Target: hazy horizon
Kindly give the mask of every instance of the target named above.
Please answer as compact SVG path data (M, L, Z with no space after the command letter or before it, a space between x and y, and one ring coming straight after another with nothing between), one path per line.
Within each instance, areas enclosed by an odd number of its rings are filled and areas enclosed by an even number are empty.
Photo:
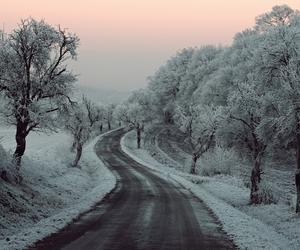
M286 4L295 9L300 9L300 0L279 1L271 0L262 1L258 0L245 1L231 0L224 2L213 0L209 1L191 0L123 0L115 1L89 0L77 2L66 0L62 2L57 0L47 1L30 0L22 2L15 0L1 2L1 6L4 11L0 18L0 22L4 24L6 32L10 32L21 20L30 16L37 19L43 19L52 25L60 25L81 37L78 60L72 64L72 68L79 77L79 84L107 89L124 90L131 90L144 87L146 83L146 78L154 73L156 69L177 51L185 47L199 47L206 44L223 45L230 44L235 33L254 25L255 17L269 10L275 5Z

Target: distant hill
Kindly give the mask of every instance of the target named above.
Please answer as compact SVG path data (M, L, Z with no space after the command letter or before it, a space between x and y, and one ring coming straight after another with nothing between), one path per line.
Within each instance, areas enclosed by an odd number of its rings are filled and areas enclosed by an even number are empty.
M117 104L122 102L126 100L129 96L131 92L129 91L121 91L117 90L103 89L95 87L79 85L77 87L76 85L75 95L75 99L79 98L83 95L84 95L94 102L96 103L109 104L115 103Z

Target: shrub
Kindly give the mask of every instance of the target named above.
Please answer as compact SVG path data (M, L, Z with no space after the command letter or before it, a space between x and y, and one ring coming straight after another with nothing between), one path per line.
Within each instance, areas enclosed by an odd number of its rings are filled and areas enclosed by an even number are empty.
M231 170L233 166L239 164L240 160L234 150L225 148L221 146L216 146L215 148L208 152L203 155L198 161L197 167L198 169L199 174L206 176L211 176L219 174L231 174Z
M268 182L264 181L263 181L259 184L258 199L259 200L258 204L274 204L278 203L278 197L276 197L275 192L274 192L272 187Z

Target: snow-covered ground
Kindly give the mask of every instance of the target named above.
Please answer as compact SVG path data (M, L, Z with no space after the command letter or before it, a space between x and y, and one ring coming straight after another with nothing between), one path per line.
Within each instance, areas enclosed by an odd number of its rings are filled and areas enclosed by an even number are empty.
M33 133L28 136L27 145L27 149L23 161L21 172L24 179L21 185L12 185L0 180L0 249L23 249L40 239L62 228L102 199L104 196L114 188L116 181L115 177L104 165L94 152L94 145L99 140L99 136L89 143L84 149L82 159L80 162L80 168L74 168L70 166L74 156L70 152L70 139L66 134L61 132L47 135L43 134ZM14 130L7 128L1 128L0 133L1 143L6 150L13 150L15 145L14 138Z
M137 161L149 167L159 171L160 175L165 178L171 178L177 181L184 186L189 189L209 206L223 225L224 230L231 236L240 249L300 249L300 217L295 214L291 206L281 203L277 204L253 206L248 205L249 197L249 189L245 187L242 180L236 177L225 175L221 175L213 177L204 177L192 175L179 171L176 167L180 163L174 163L174 160L169 158L167 154L158 148L155 152L149 152L149 150L136 148L136 144L134 131L131 131L122 138L122 149L129 155ZM172 166L171 168L166 166Z

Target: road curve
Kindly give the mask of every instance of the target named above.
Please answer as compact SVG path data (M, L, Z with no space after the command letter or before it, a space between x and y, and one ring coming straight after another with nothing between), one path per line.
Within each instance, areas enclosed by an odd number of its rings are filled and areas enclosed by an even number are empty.
M118 177L118 183L115 189L87 213L79 217L76 221L57 233L52 235L37 243L32 249L41 249L90 250L99 249L103 250L168 249L172 250L183 249L235 249L234 245L227 235L222 231L219 223L207 207L198 199L174 181L161 178L151 170L139 164L127 156L120 148L120 139L124 133L121 129L104 137L95 147L97 154L103 161Z

